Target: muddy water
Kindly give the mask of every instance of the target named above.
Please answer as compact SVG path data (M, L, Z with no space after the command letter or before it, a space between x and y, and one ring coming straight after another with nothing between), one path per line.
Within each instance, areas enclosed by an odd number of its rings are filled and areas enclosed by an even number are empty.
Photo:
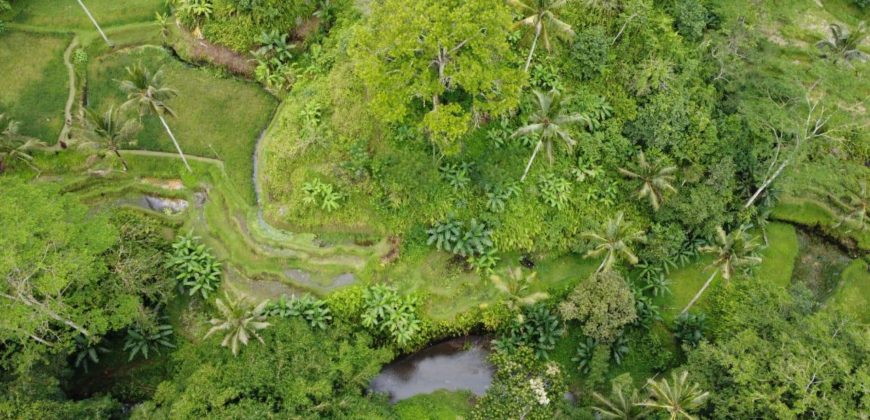
M420 394L430 393L439 389L454 390L468 390L481 396L491 384L495 368L488 362L488 340L481 337L464 337L443 342L393 362L386 366L371 384L371 389L376 392L387 393L392 403Z

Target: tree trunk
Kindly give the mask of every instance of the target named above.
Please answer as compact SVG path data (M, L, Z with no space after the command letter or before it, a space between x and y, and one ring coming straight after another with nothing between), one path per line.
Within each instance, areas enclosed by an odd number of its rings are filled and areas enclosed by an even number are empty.
M524 71L527 72L529 71L530 64L537 45L538 40L540 36L542 28L540 20L536 26L535 35L532 46L525 65Z
M791 159L786 159L779 167L759 188L747 202L744 206L744 209L751 207L761 194L782 172L790 163Z
M681 312L680 315L686 313L696 302L702 295L712 282L716 276L719 272L718 268L712 274L698 292Z
M123 171L126 172L128 171L128 165L126 161L122 156L119 151L120 150L114 149L113 151L115 155L119 158L121 162L123 167Z
M165 129L169 135L175 146L185 166L189 172L193 172L187 161L185 156L182 151L170 128L162 115L158 115L159 118Z
M524 181L530 169L532 164L535 159L543 144L543 142L539 141L536 146L530 159L526 167L523 175L521 178L521 182L525 182Z
M85 12L91 21L98 31L101 36L109 47L114 48L114 44L111 42L103 31L98 23L89 10L84 4L81 0L77 0L79 4Z

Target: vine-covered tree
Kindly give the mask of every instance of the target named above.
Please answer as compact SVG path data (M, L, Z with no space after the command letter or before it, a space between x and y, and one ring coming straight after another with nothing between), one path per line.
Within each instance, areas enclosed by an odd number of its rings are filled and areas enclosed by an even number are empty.
M517 106L525 75L512 65L512 53L507 38L512 19L501 0L387 0L373 3L371 14L355 34L350 53L358 76L367 88L372 113L384 122L401 122L417 109L428 108L422 124L443 152L452 153L458 150L456 142L467 130L473 118L502 115Z

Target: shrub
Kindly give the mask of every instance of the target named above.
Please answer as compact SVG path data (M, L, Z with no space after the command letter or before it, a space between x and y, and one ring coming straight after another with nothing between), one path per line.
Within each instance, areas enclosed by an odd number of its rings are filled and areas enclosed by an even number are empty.
M571 360L577 364L577 369L583 374L588 374L590 371L592 363L598 344L596 340L590 337L587 337L578 343L575 355Z
M396 344L401 347L405 347L412 343L421 330L421 322L417 314L417 298L412 296L400 296L394 287L382 285L374 285L363 290L363 311L361 317L363 326L387 336Z
M307 205L319 205L321 209L331 212L340 208L340 202L344 197L341 193L337 192L335 188L332 184L321 182L319 178L312 181L304 183L302 188L303 194L303 203Z
M675 20L675 26L677 31L686 38L693 41L701 38L706 27L709 18L707 9L697 0L677 0L673 6L672 10Z
M493 343L497 351L512 353L522 347L531 348L539 359L548 359L548 352L555 347L556 339L562 335L564 331L557 313L553 313L545 304L537 304L524 310L523 314L517 315L513 320Z
M190 233L178 237L172 245L172 250L168 256L168 260L165 265L175 273L175 277L182 287L187 289L189 295L200 294L203 299L208 299L210 294L218 289L221 278L221 265L204 244L198 243L199 239Z
M483 255L492 251L493 243L491 238L492 232L485 224L474 219L467 224L450 219L446 221L437 223L431 228L427 230L428 239L427 245L435 245L437 249L447 251L459 256L466 257L477 255Z
M515 181L504 184L492 185L487 185L485 188L485 194L487 199L486 204L487 210L494 213L500 213L504 211L507 203L510 199L519 195L520 190L519 183Z
M582 80L588 80L600 74L606 64L608 52L612 40L607 35L602 27L596 26L584 30L578 33L572 46L570 55L571 59L570 63L572 69L578 76Z
M548 205L559 210L563 210L568 205L572 189L572 184L566 179L551 173L546 175L541 176L538 185L541 195L542 200Z
M145 359L149 359L149 353L160 353L161 348L173 348L176 346L171 342L171 338L174 332L172 325L168 324L155 323L151 325L133 327L128 330L124 342L123 350L129 353L128 361L132 361L136 356L141 354Z
M467 188L471 181L470 176L471 164L466 162L462 162L460 163L446 163L439 168L440 173L442 178L452 187L455 192Z

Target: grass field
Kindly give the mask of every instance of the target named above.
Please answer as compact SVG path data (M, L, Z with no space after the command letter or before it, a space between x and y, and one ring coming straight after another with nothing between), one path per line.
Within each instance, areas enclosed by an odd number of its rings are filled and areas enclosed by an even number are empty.
M13 9L8 15L14 23L52 28L56 30L83 30L94 29L92 24L76 0L29 0L27 1L12 1ZM164 0L82 0L103 28L109 26L153 20L156 12L163 9Z
M152 69L163 68L165 75L165 84L177 90L179 95L168 103L177 114L177 118L169 118L168 122L182 147L186 153L223 160L229 177L236 188L251 205L254 201L252 180L253 164L252 159L255 143L260 133L267 125L277 102L273 97L252 83L229 77L224 77L220 72L191 67L175 60L162 48L150 46L136 47L129 51L105 55L92 60L89 72L89 106L99 109L123 102L124 97L119 88L119 81L125 77L125 67L141 62ZM174 152L174 147L157 118L144 118L144 130L139 135L137 148L170 152Z
M762 251L763 262L756 272L754 277L759 281L768 281L787 287L791 280L794 261L798 254L798 242L794 227L780 223L771 223L768 227L768 238L770 245ZM702 286L712 273L714 269L708 267L713 260L712 256L705 255L695 262L671 271L669 278L672 282L670 288L672 293L658 298L657 303L662 310L662 317L667 323L671 323ZM706 301L723 284L721 275L717 274L716 278L705 293L696 304L694 308L703 310Z
M11 31L0 36L0 74L2 78L0 93L0 112L21 123L21 130L23 134L39 138L51 144L55 143L63 124L63 115L64 105L67 98L67 70L63 63L63 54L71 39L70 36L46 34L39 34Z
M471 402L472 398L471 392L459 391L452 392L443 390L439 390L429 394L418 395L408 399L400 401L396 404L395 409L399 419L406 420L452 420L466 418L470 413L472 406Z
M868 271L868 264L866 260L857 259L847 266L841 275L841 278L836 290L830 300L830 304L841 309L845 312L852 315L860 322L866 324L870 324L870 271Z

